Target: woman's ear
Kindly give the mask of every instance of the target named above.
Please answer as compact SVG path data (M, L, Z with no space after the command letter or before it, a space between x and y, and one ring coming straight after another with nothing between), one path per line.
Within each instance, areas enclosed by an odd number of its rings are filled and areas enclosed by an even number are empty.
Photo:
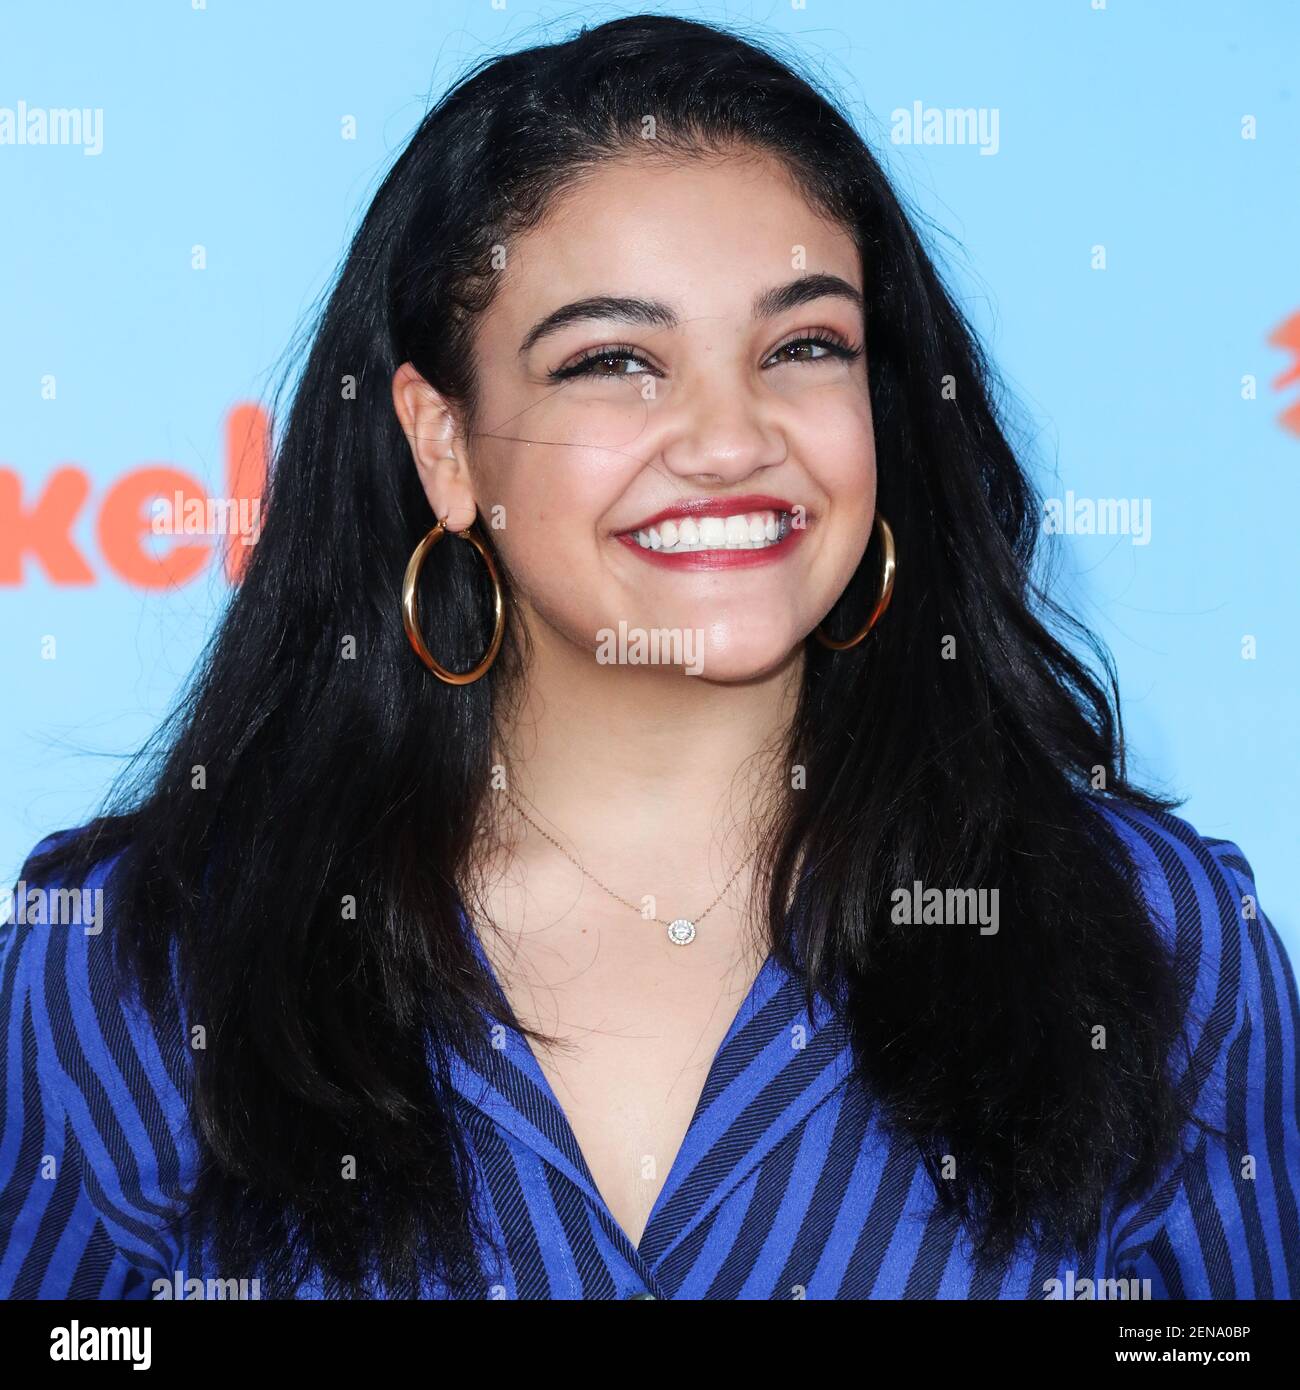
M394 374L392 386L394 407L407 439L423 489L436 518L443 521L449 531L463 531L473 523L477 514L476 502L471 485L463 435L455 412L450 403L425 381L411 363L407 361Z

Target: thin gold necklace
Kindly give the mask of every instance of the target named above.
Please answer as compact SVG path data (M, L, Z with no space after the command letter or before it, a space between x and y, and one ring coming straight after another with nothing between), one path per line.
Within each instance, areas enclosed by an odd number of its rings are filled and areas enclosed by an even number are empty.
M642 909L616 893L589 871L561 844L536 822L510 793L506 792L506 798L532 827L556 848L588 878L611 897L635 912L645 920L653 920L666 927L669 941L676 946L688 946L695 938L698 924L718 905L741 873L753 859L757 851L752 852L735 872L713 902L693 919L677 918L668 921L658 918L645 919Z

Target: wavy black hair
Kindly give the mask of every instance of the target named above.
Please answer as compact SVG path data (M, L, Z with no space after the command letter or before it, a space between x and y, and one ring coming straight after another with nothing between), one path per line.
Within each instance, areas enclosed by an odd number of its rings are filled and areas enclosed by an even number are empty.
M1096 803L1112 796L1157 812L1177 804L1128 782L1113 665L1100 643L1051 599L1034 560L1040 506L1009 440L991 367L865 139L811 77L736 33L675 18L634 16L478 64L428 112L376 192L320 315L282 429L277 421L261 539L184 700L90 827L27 868L28 876L85 872L110 853L117 967L160 1017L169 1016L174 962L185 1019L207 1026L209 1047L194 1053L194 1120L204 1162L184 1218L211 1235L223 1273L258 1273L268 1294L289 1293L314 1268L341 1294L414 1289L428 1273L463 1291L479 1279L471 1172L447 1081L450 1049L472 1047L500 1003L459 915L489 792L491 731L528 666L515 629L489 677L460 689L433 680L409 650L400 615L401 575L431 516L390 397L394 370L407 359L478 428L472 330L494 293L493 249L535 225L571 183L613 157L685 159L756 152L781 162L811 203L852 234L862 258L880 509L893 525L901 561L892 608L867 642L837 654L809 641L785 762L805 768L806 790L784 792L765 822L761 901L774 955L843 1007L862 1079L894 1128L916 1142L943 1202L955 1206L987 1257L1009 1255L1023 1238L1088 1239L1111 1192L1136 1195L1154 1180L1187 1118L1169 1069L1182 1021L1177 983L1129 862ZM490 627L481 565L468 545L446 545L427 563L426 640L446 665L476 660ZM994 936L901 926L890 919L894 888L922 884L1000 890L1001 930ZM874 547L827 623L848 631L878 582ZM338 1181L341 1154L356 1155L356 1181Z

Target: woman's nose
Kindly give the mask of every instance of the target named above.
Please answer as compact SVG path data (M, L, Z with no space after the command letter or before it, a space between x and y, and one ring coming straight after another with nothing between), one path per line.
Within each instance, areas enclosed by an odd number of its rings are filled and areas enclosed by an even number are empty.
M724 485L739 481L758 470L784 462L787 453L784 435L766 414L764 404L739 380L729 377L723 382L684 390L677 384L672 422L667 422L669 431L661 443L660 454L664 465L675 475L714 481Z

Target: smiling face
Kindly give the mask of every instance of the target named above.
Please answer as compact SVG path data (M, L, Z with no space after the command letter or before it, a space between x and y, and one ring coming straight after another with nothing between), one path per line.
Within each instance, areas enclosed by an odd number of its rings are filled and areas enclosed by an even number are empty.
M668 629L698 635L700 675L727 682L761 676L778 668L827 613L850 579L867 545L875 509L875 461L864 346L859 255L849 232L823 219L777 163L761 157L670 163L634 158L605 163L557 202L544 222L512 243L492 305L476 324L477 434L443 448L460 462L420 468L432 507L455 529L466 522L471 501L489 521L498 505L506 524L489 531L512 575L533 636L596 653L603 631ZM425 440L439 428L415 414L407 433Z

